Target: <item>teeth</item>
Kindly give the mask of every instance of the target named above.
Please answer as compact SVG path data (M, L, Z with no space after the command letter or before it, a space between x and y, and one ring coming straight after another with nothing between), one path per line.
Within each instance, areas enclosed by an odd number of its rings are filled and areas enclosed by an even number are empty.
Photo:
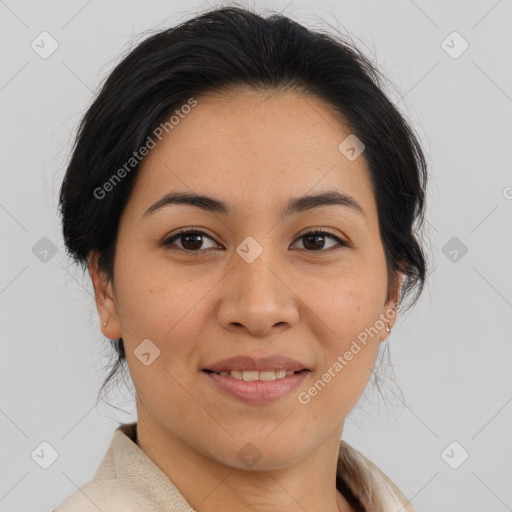
M236 370L230 371L222 371L218 373L222 376L229 376L238 380L251 381L274 381L272 380L283 378L289 375L292 375L296 372L292 371L287 371L283 369L273 371L264 371L260 372L256 371L240 371Z

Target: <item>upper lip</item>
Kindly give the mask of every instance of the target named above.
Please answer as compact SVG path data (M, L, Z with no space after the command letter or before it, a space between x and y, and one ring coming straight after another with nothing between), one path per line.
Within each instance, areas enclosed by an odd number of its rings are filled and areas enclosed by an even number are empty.
M289 371L299 371L308 369L306 365L296 360L283 355L275 355L258 358L246 355L234 356L220 360L204 368L206 370L216 372L236 370L241 371L273 371L283 369Z

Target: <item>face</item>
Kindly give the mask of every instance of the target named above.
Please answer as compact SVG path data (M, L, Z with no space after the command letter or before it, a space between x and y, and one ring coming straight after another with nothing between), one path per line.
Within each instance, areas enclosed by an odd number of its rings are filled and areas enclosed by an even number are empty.
M337 147L351 132L322 100L296 93L267 93L236 89L222 95L197 96L197 105L152 149L142 164L134 188L119 225L113 283L105 283L94 264L90 263L102 323L111 315L103 334L111 339L123 337L128 365L136 391L139 422L143 420L215 461L233 467L244 467L239 453L250 441L263 456L258 469L278 468L309 453L335 433L339 437L345 418L363 391L373 368L380 342L386 340L386 321L392 328L395 317L388 314L398 297L388 294L386 263L379 232L377 210L364 155L350 160ZM204 371L214 367L219 371L251 369L292 368L292 363L269 360L269 366L250 366L250 362L215 364L234 355L257 359L275 356L291 357L304 371L274 381L256 382L251 378L272 378L272 373L256 374L215 374ZM203 208L187 203L171 203L144 213L165 195L172 192L209 196L224 204L226 212L203 200ZM349 197L340 203L321 201L301 202L298 209L285 209L293 199L325 193ZM178 235L185 228L194 233Z

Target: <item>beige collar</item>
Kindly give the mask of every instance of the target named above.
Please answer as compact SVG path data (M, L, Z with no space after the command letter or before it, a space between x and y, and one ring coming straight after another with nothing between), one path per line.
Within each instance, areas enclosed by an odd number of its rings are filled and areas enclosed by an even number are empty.
M191 512L191 507L170 480L136 444L136 422L123 424L116 429L111 443L95 475L94 480L107 480L116 478L125 486L145 498L144 503L158 505L158 510L168 510L172 508L173 512ZM414 512L413 507L390 479L370 461L344 441L340 441L337 470L337 487L345 496L347 487L359 500L362 512L384 512L400 510L404 512Z

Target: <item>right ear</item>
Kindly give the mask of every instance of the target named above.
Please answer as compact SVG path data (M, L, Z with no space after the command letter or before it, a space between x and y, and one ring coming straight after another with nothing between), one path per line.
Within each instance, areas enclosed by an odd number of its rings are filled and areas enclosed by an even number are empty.
M120 325L117 319L119 318L113 286L111 281L104 270L99 268L99 254L95 251L91 251L88 256L88 268L94 288L96 304L100 320L100 328L105 337L112 339L118 339L122 337ZM108 321L107 326L103 325Z

